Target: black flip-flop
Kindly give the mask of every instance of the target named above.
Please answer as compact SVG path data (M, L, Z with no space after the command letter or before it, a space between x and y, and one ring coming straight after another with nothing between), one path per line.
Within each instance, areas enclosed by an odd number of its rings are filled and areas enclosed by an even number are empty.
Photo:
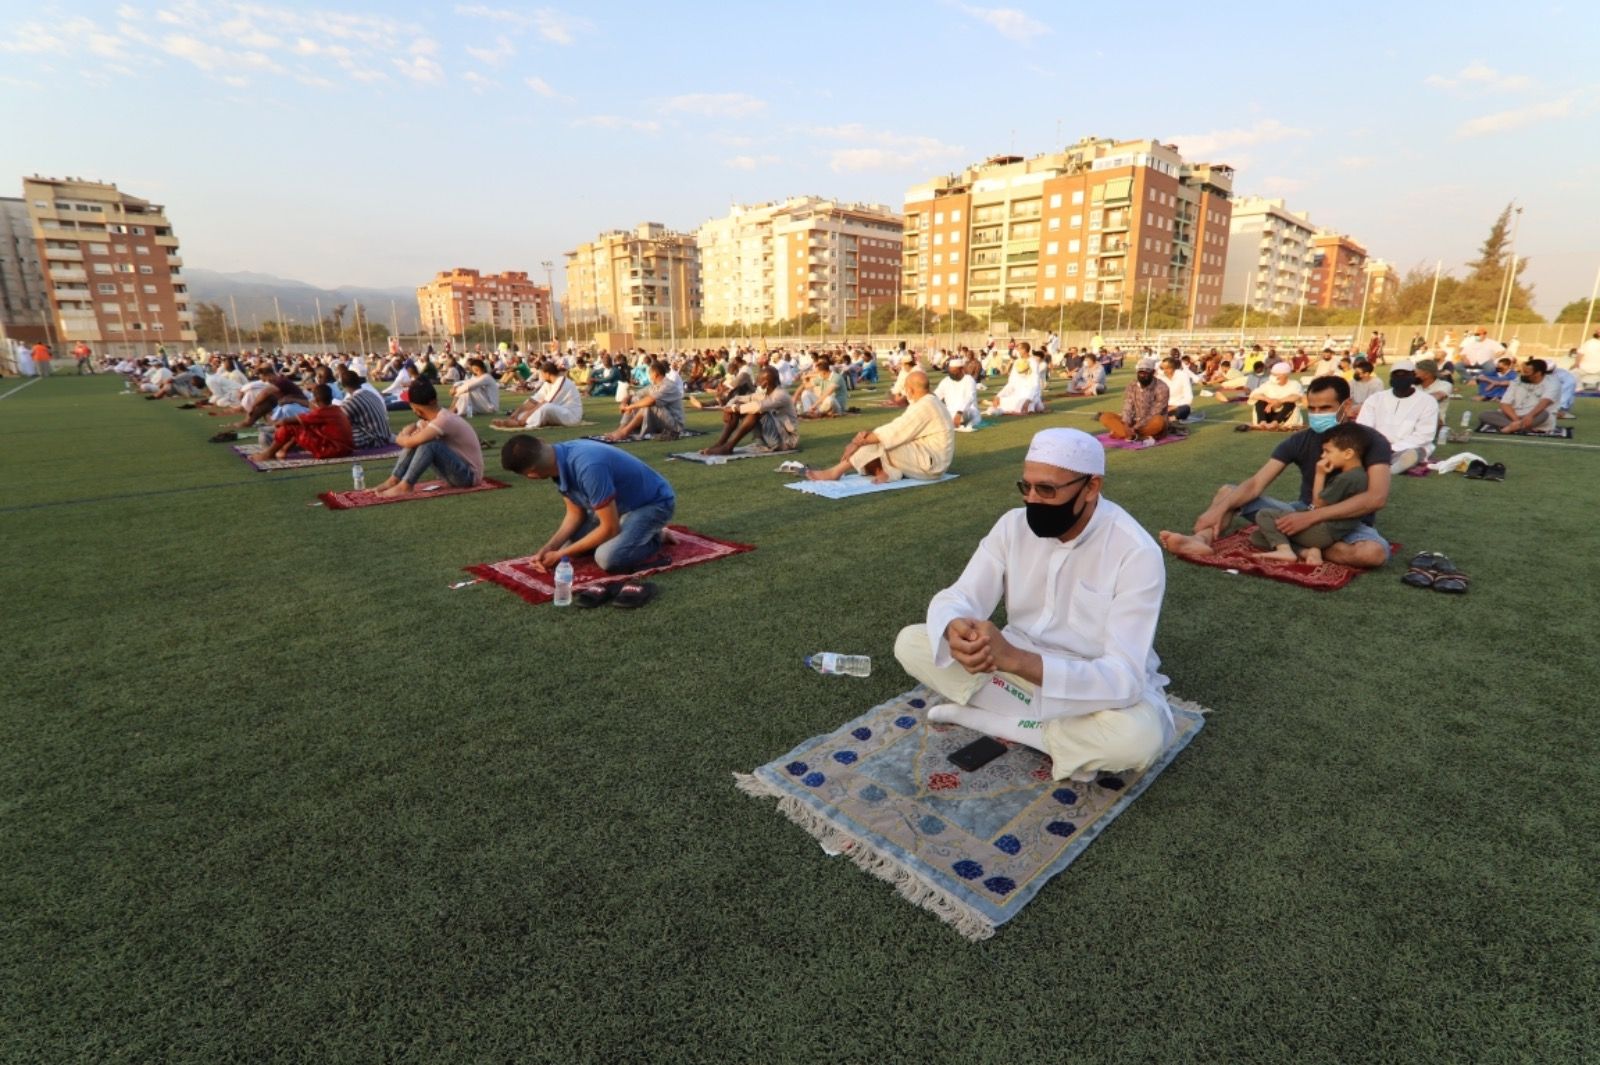
M619 608L628 609L636 609L644 606L656 597L658 590L653 582L630 582L621 585L614 599L614 605Z
M1434 578L1431 585L1434 590L1448 594L1463 594L1467 592L1470 581L1470 577L1456 568L1450 560L1441 556L1434 569Z
M209 442L216 443L223 443L235 441L239 439L238 434L233 431L225 431L216 434L209 438Z
M1487 464L1480 459L1473 459L1468 465L1463 476L1467 479L1475 479L1480 480L1484 479L1489 468Z
M1490 481L1505 481L1506 469L1504 463L1497 462L1488 466L1486 470L1482 475L1482 479Z
M575 592L573 598L579 607L590 608L599 607L611 602L617 595L621 586L613 582L601 585L585 587Z
M1415 556L1409 564L1408 570L1400 579L1405 585L1421 588L1432 588L1436 580L1440 563L1449 564L1449 560L1445 556L1431 552L1422 552Z

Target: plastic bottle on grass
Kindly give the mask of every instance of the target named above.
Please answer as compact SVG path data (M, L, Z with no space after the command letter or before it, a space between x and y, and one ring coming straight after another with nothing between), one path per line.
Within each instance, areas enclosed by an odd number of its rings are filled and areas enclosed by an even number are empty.
M863 655L850 655L828 652L819 652L804 658L805 664L816 672L825 675L846 675L866 678L871 672L871 657Z
M573 568L567 557L563 556L556 568L554 574L554 593L553 602L555 606L562 607L569 606L572 601L573 579Z
M353 490L358 491L364 490L366 487L365 475L363 466L358 463L352 466L351 472L352 476Z

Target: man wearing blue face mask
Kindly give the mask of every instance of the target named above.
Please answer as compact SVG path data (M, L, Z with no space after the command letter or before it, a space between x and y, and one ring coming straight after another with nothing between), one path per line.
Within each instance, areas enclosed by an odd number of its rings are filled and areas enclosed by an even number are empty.
M1034 435L1018 483L1025 506L1006 512L983 540L958 581L932 598L925 622L901 630L894 653L906 672L948 701L928 710L930 721L955 723L1050 754L1055 778L1092 778L1097 771L1137 770L1149 766L1172 740L1173 724L1153 643L1164 592L1165 570L1159 547L1130 514L1101 495L1105 450L1094 438L1076 429L1053 428ZM1004 597L1007 623L1003 631L989 619Z
M1315 377L1307 389L1307 427L1280 442L1264 465L1251 477L1238 485L1226 484L1217 490L1210 505L1196 520L1192 536L1164 530L1158 536L1164 548L1177 555L1211 555L1215 541L1225 535L1236 518L1249 522L1264 506L1296 511L1277 520L1277 529L1290 538L1320 522L1359 519L1357 527L1322 552L1324 560L1359 568L1374 568L1385 564L1390 552L1387 540L1375 529L1374 518L1386 503L1391 482L1392 447L1382 435L1367 426L1359 426L1367 436L1364 461L1368 484L1366 490L1325 508L1311 509L1313 487L1325 432L1350 419L1350 385L1340 376ZM1290 465L1298 467L1302 479L1297 501L1288 504L1264 495L1267 489Z

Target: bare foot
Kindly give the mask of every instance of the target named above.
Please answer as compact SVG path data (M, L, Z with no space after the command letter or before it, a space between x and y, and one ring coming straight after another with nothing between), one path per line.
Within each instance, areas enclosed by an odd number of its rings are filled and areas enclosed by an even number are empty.
M805 471L804 476L806 480L815 481L836 481L840 479L841 473L833 469L819 470L809 469Z
M1202 556L1214 554L1214 548L1210 542L1198 536L1194 536L1163 530L1158 535L1159 541L1166 550L1175 555L1184 556Z
M1288 562L1294 562L1298 559L1292 546L1286 544L1271 551L1253 553L1254 557L1266 560L1272 560Z
M884 484L890 481L889 475L884 471L880 471L873 476L873 483L878 484Z
M383 488L376 492L377 495L384 498L392 498L404 495L409 494L413 491L413 486L403 481L398 481L393 484Z
M663 528L660 534L660 543L663 548L675 545L680 542L678 537L670 528Z
M1323 561L1321 549L1313 547L1309 547L1303 549L1299 554L1300 561L1307 564L1316 565L1320 565Z
M723 456L732 454L733 448L726 444L717 444L702 450L701 454L712 456Z

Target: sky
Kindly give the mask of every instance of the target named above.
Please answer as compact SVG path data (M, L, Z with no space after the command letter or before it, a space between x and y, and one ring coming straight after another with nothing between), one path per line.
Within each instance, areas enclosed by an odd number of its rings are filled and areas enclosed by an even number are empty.
M1095 4L1034 2L1014 8L952 2L592 3L560 7L482 3L306 3L238 0L55 4L0 0L0 195L18 195L23 174L100 178L167 207L190 267L269 273L322 285L413 286L452 266L542 273L550 260L561 291L564 252L604 231L654 221L687 231L739 204L809 194L901 206L906 188L998 153L1044 154L1088 135L1173 141L1187 159L1236 166L1236 194L1282 197L1316 224L1348 233L1402 270L1438 261L1459 271L1508 201L1524 206L1517 243L1543 314L1589 294L1600 264L1600 3Z

